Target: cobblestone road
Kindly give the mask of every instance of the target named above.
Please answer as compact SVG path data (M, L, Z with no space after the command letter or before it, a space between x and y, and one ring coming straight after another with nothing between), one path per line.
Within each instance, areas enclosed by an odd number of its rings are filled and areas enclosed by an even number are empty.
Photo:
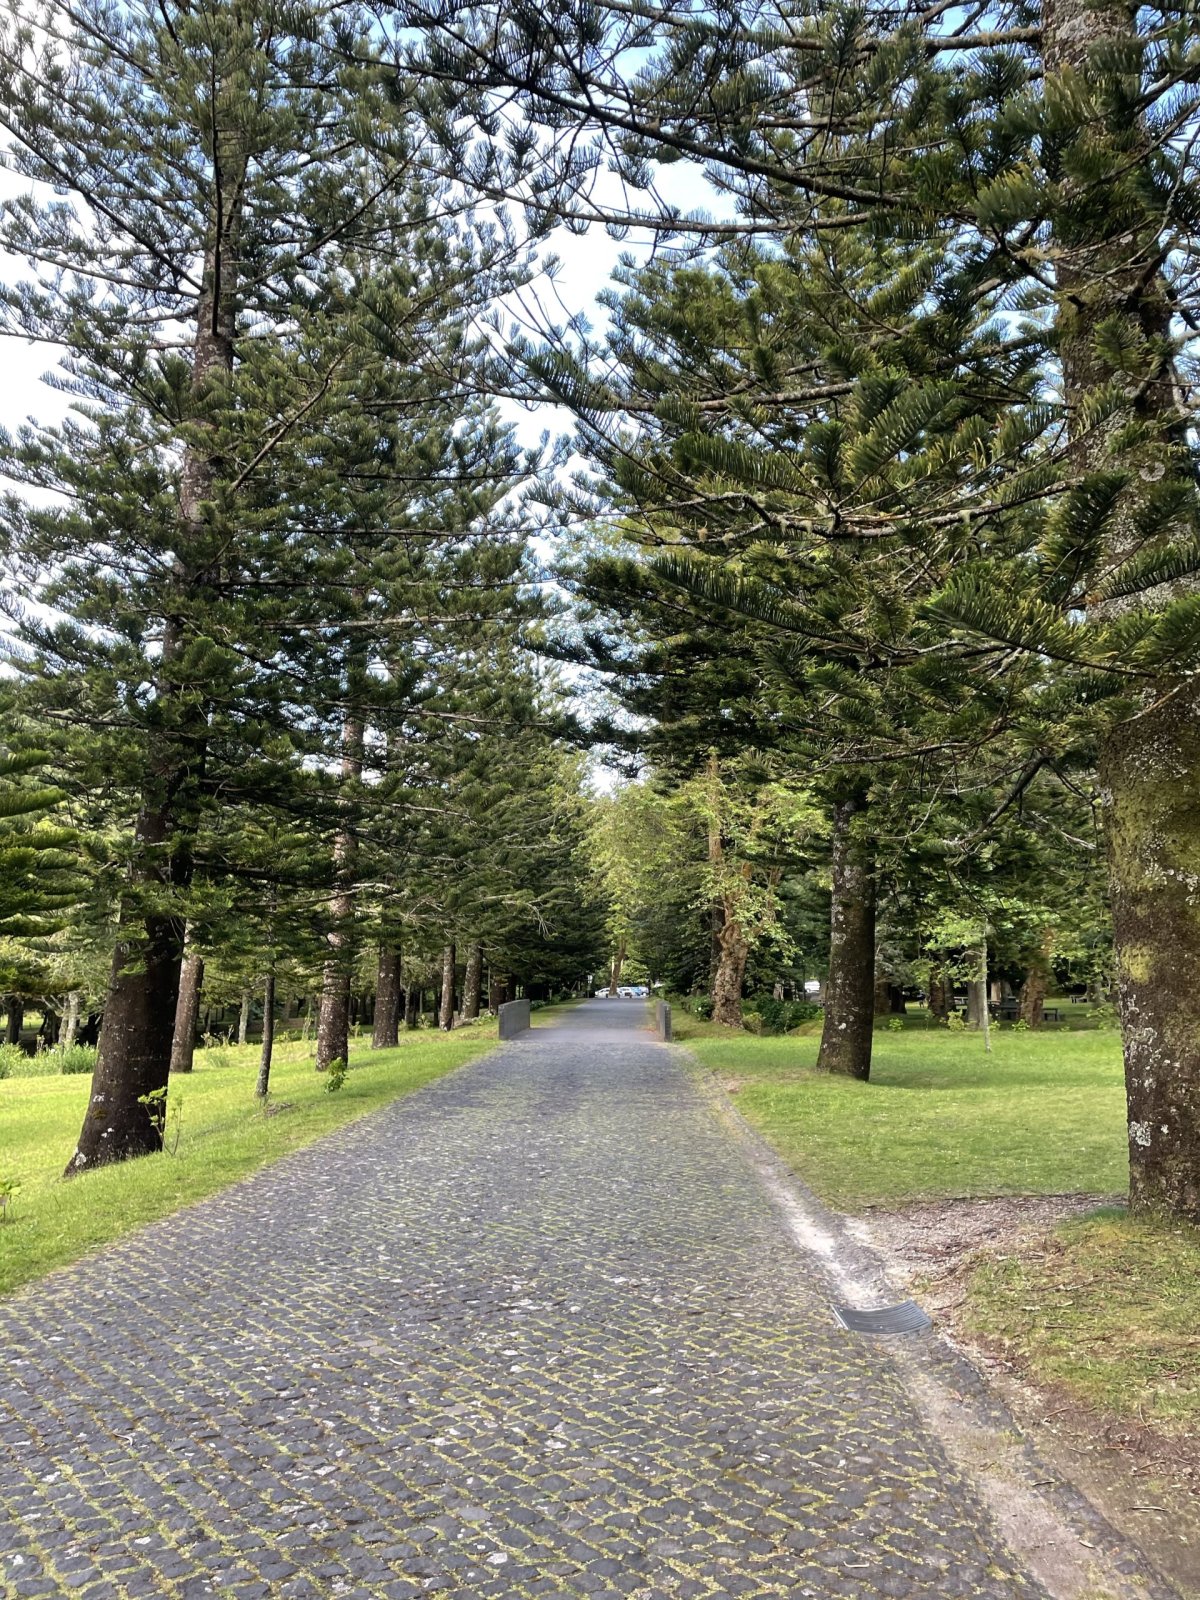
M641 1032L642 1006L599 1001L197 1207L1 1305L0 1497L9 1516L0 1538L0 1587L6 1595L158 1596L563 1597L987 1597L1028 1600L1042 1592L1014 1568L966 1487L925 1432L880 1349L835 1327L823 1283L785 1235L750 1166L667 1051Z

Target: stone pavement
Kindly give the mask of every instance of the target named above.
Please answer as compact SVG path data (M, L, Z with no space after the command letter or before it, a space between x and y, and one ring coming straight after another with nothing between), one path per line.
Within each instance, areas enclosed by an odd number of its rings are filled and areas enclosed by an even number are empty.
M1043 1592L1015 1568L972 1494L921 1424L882 1347L836 1327L821 1274L786 1235L752 1168L667 1049L649 1039L640 1003L597 1001L190 1210L0 1304L0 1591L6 1596L142 1597L524 1597L927 1597L1029 1600Z

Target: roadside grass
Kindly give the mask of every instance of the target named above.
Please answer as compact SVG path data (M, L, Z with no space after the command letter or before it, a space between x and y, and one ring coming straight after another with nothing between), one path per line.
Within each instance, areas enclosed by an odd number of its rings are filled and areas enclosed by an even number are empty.
M1059 1388L1094 1410L1138 1422L1164 1434L1195 1441L1200 1420L1200 1232L1185 1225L1135 1221L1115 1210L1062 1225L1054 1235L1019 1253L981 1256L970 1275L963 1315L966 1328L1046 1385Z
M192 1074L171 1080L170 1096L181 1096L178 1150L61 1180L88 1100L88 1075L21 1077L0 1081L0 1189L7 1180L20 1185L0 1214L0 1292L5 1293L124 1234L211 1194L285 1154L412 1091L468 1061L495 1044L497 1023L491 1018L444 1035L428 1028L403 1035L398 1049L372 1052L364 1039L353 1046L344 1086L336 1093L326 1093L326 1077L313 1071L313 1045L300 1039L282 1039L276 1049L267 1114L253 1096L259 1048L222 1045L197 1050Z
M895 1208L930 1200L1003 1195L1126 1194L1127 1170L1124 1092L1119 1037L1108 1030L994 1030L990 1057L978 1034L916 1024L877 1030L869 1085L815 1074L819 1023L782 1037L758 1037L700 1022L677 1009L675 1034L730 1090L740 1111L817 1193L840 1209ZM1005 1356L1029 1378L1099 1415L1193 1441L1200 1427L1200 1231L1185 1225L1142 1221L1111 1205L1017 1246L979 1253L966 1271L961 1326Z
M978 1034L931 1027L876 1030L871 1081L866 1083L814 1073L819 1027L810 1024L786 1037L760 1037L703 1023L676 1010L675 1035L733 1092L739 1110L822 1197L845 1210L961 1196L1084 1193L1118 1196L1127 1189L1121 1052L1117 1034L1104 1031L1027 1032L996 1027L989 1056Z

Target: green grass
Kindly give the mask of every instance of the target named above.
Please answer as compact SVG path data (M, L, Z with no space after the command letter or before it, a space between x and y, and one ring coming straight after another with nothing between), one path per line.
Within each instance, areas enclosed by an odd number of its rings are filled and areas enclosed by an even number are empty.
M264 1115L253 1096L259 1051L255 1046L197 1050L195 1072L172 1082L171 1093L183 1096L178 1152L148 1157L63 1181L61 1175L81 1125L90 1085L89 1076L14 1077L0 1082L0 1184L12 1179L20 1185L0 1226L0 1293L8 1291L130 1231L207 1196L281 1156L434 1080L494 1044L497 1024L488 1020L448 1035L425 1029L405 1035L398 1049L376 1052L361 1045L351 1052L351 1069L340 1092L326 1093L324 1076L314 1072L310 1044L288 1039L278 1045L271 1080L273 1115ZM549 1008L536 1014L538 1023L552 1015Z
M1054 1236L1019 1256L984 1256L971 1274L965 1311L966 1326L1047 1385L1058 1387L1079 1401L1109 1415L1134 1419L1166 1434L1195 1437L1200 1422L1200 1232L1190 1227L1135 1221L1117 1212L1103 1212L1062 1226Z
M935 1027L876 1031L871 1083L865 1084L814 1073L818 1039L815 1025L787 1037L758 1037L699 1023L677 1009L675 1035L732 1090L738 1108L815 1191L843 1210L953 1196L1071 1193L1123 1194L1127 1186L1124 1101L1119 1039L1108 1031L1023 1032L1007 1028L993 1030L993 1051L988 1057L978 1034Z
M787 1038L755 1037L699 1023L676 1010L676 1035L732 1092L739 1108L803 1179L830 1202L848 1210L956 1196L1075 1193L1121 1195L1127 1186L1124 1094L1119 1039L1108 1031L995 1031L990 1058L977 1034L918 1026L876 1031L872 1081L866 1085L814 1074L819 1024ZM1135 1421L1166 1435L1194 1435L1200 1424L1200 1234L1188 1226L1145 1222L1108 1207L1011 1251L979 1254L967 1275L963 1318L967 1330L1007 1355L1030 1379L1103 1417Z

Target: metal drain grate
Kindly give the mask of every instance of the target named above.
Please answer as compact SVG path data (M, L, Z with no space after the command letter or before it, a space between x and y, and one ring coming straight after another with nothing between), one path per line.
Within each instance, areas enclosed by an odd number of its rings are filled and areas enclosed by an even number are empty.
M908 1300L894 1306L871 1309L861 1309L840 1305L834 1305L835 1315L845 1328L858 1332L872 1334L900 1334L920 1332L931 1327L931 1319L914 1301Z

